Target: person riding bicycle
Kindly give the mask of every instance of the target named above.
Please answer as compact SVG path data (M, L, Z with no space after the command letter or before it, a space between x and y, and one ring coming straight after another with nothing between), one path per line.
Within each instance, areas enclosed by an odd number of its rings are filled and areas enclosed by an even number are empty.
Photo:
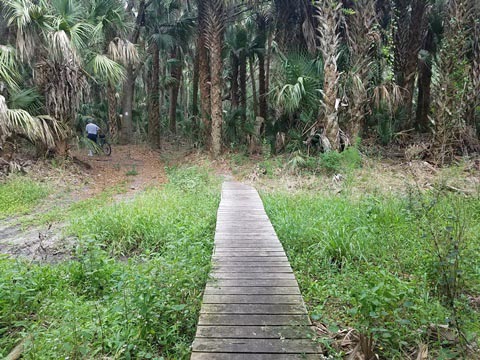
M93 122L93 119L89 118L87 121L86 130L87 134L87 138L94 142L95 143L97 143L97 137L99 132L101 132L101 128ZM93 156L93 154L92 150L89 150L89 156Z

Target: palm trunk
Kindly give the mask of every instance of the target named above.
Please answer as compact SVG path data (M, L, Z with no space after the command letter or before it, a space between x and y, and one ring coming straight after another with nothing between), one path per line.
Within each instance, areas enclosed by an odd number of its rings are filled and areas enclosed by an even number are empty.
M159 58L159 51L158 46L154 43L152 46L152 67L151 76L148 80L150 83L150 89L151 91L148 97L149 103L150 104L149 109L150 111L149 116L148 137L150 145L154 148L160 148L160 119L159 96L159 73L160 69Z
M231 106L232 110L238 109L239 103L239 89L238 80L239 70L238 72L239 64L238 58L232 51L231 56Z
M224 40L223 36L225 23L224 5L223 0L209 0L207 11L208 18L206 32L206 39L210 51L211 69L211 110L212 128L211 132L212 146L212 155L216 158L220 155L222 143L222 125L223 121L222 110L222 80L223 66L222 51Z
M175 80L173 84L170 89L170 99L169 122L169 127L171 132L175 134L176 132L176 115L178 98L182 73L181 63L174 63L171 69L171 77ZM176 59L179 62L177 47L172 52L172 59Z
M192 114L195 120L195 123L198 119L197 118L199 112L198 105L198 101L199 79L199 41L197 38L197 48L195 54L193 73L193 81L192 108Z
M410 128L412 124L413 95L415 82L418 59L418 54L421 48L422 42L422 37L425 27L425 16L427 9L427 2L424 0L395 0L396 6L396 15L398 27L394 35L394 65L396 81L399 86L403 88L403 98L402 102L407 116L406 122L400 126L404 129Z
M267 117L267 97L266 88L265 65L265 59L263 54L259 53L258 55L259 69L259 116L263 118L266 123Z
M268 37L267 46L266 58L266 62L265 67L266 67L265 74L266 72L265 81L265 89L267 95L269 93L270 83L270 75L271 61L272 49L271 49L273 41L273 32L271 32ZM268 113L268 108L267 111Z
M110 137L113 142L116 142L118 139L118 127L117 112L116 108L117 104L115 87L109 83L107 87L108 109L108 124Z
M319 32L321 36L321 45L320 49L322 53L324 61L324 82L323 89L324 95L322 105L322 110L314 129L315 132L320 132L321 128L324 127L324 134L328 142L324 141L324 146L325 150L338 150L340 147L340 131L336 104L337 100L339 73L337 67L337 59L340 42L338 31L341 14L342 14L341 3L337 4L332 0L328 0L325 4L317 5L319 21Z
M425 132L429 127L429 123L428 116L430 111L431 101L432 64L432 55L427 59L419 62L418 93L416 115L416 127ZM426 36L424 49L427 50L431 55L434 50L434 37L432 31L429 30Z
M242 123L245 124L246 122L246 118L247 96L247 84L246 79L247 65L247 61L245 51L242 51L239 60L239 69L240 91L240 103L242 111Z
M201 115L203 126L203 138L205 139L206 147L210 148L211 119L211 107L210 84L210 75L209 60L206 45L206 25L205 21L207 16L206 9L206 2L203 0L198 0L199 26L198 52L199 60L199 78L200 84L201 106Z
M120 141L123 145L129 143L132 136L133 130L133 122L132 117L133 105L134 87L135 81L133 67L132 65L128 65L126 69L126 79L123 88L122 116L121 123L121 128Z
M254 63L254 58L252 55L249 59L249 64L251 81L252 89L253 109L254 114L255 118L258 116L258 102L256 86L255 70Z

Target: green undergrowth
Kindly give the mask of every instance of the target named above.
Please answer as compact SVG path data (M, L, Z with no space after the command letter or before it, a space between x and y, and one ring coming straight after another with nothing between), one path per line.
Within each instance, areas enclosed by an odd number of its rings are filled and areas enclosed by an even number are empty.
M170 182L161 189L152 189L133 199L117 204L96 205L84 209L83 215L76 214L69 218L71 225L69 231L81 239L72 260L53 265L33 264L18 260L0 259L0 358L4 358L20 339L27 338L23 359L87 359L100 358L123 359L188 359L199 313L202 293L209 273L216 213L219 200L219 182L203 171L195 168L168 170Z
M460 195L436 193L423 194L413 191L404 197L364 195L361 199L352 199L347 196L324 196L309 194L263 194L267 212L283 244L296 275L312 319L322 322L334 332L340 328L352 327L375 339L376 352L387 359L404 359L418 348L419 343L429 344L430 352L439 358L456 358L469 355L461 353L468 343L477 345L480 332L480 314L469 302L479 296L480 290L480 202L477 196L468 198ZM441 326L448 326L455 334L458 329L460 333L453 342L434 335ZM328 339L323 339L326 346L333 346ZM340 351L331 349L332 353L341 356Z
M25 177L20 176L16 176L7 179L6 181L0 184L0 219L14 215L26 213L32 209L43 199L50 193L49 188L45 185L34 181Z

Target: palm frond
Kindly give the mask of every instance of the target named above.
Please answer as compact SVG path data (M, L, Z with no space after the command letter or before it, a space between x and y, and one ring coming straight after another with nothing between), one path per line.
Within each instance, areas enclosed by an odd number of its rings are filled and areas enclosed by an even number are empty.
M72 62L77 64L79 59L71 41L67 34L64 30L59 30L49 33L48 36L49 40L48 43L51 53L55 60L62 63L64 62L68 63Z
M86 47L90 43L92 39L95 39L95 27L92 25L84 22L80 22L70 27L70 38L72 43L76 49L82 49Z
M13 47L9 46L0 45L0 80L5 82L10 88L14 89L18 89L18 85L16 80L20 77L17 69L17 65L15 57L15 51Z
M137 49L135 45L126 39L122 39L117 37L112 41L110 43L108 49L109 55L114 59L112 60L118 61L124 65L137 63L139 61L139 57Z
M112 84L117 84L122 82L125 78L125 71L123 67L118 63L109 58L105 55L100 54L96 54L92 60L91 64L94 76L102 81L108 82Z
M10 108L15 108L22 109L27 111L31 114L37 114L41 110L42 106L42 97L36 90L32 88L28 88L10 92L8 104Z

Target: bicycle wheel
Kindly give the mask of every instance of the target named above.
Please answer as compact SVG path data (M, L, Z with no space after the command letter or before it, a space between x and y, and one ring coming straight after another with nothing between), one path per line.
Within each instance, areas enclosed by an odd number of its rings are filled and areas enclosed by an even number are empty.
M105 142L102 145L102 149L105 155L110 156L111 154L111 148L110 144L109 144Z

